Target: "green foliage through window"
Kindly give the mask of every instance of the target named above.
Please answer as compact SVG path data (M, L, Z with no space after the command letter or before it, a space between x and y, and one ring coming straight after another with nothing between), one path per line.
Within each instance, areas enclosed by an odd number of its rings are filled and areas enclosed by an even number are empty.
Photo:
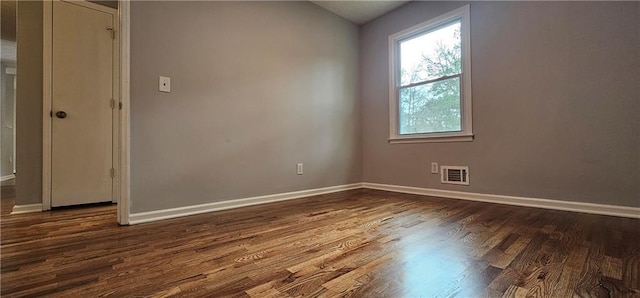
M399 101L398 105L399 111L399 134L412 134L462 131L461 84L462 73L461 56L460 19L436 29L400 42L400 85L398 90Z

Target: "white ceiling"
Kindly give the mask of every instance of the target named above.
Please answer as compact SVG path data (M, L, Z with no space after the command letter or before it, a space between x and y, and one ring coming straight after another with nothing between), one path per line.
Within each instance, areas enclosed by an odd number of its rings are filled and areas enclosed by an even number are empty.
M410 1L402 0L391 0L371 1L349 0L338 1L314 0L309 0L312 2L359 25L364 24Z

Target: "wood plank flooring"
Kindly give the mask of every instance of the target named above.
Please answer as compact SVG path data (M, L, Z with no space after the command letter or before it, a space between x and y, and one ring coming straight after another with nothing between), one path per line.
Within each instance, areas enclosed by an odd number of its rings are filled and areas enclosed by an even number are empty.
M2 211L1 228L1 297L225 297L545 297L640 297L640 220L419 196L371 190L354 190L290 201L205 214L133 226L118 226L115 222L115 206L68 209L51 212L9 216Z

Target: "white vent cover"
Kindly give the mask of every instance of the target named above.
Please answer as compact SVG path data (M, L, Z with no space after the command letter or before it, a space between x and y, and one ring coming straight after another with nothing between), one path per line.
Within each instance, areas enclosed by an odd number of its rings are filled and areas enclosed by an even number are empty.
M441 183L446 184L469 185L469 168L462 166L441 166Z

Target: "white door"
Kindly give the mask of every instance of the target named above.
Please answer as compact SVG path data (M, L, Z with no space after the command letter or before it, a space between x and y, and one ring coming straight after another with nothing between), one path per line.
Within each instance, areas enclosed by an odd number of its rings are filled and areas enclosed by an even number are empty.
M53 1L52 55L52 94L51 195L52 207L112 201L113 133L113 50L113 28L114 16L108 13L68 2Z

